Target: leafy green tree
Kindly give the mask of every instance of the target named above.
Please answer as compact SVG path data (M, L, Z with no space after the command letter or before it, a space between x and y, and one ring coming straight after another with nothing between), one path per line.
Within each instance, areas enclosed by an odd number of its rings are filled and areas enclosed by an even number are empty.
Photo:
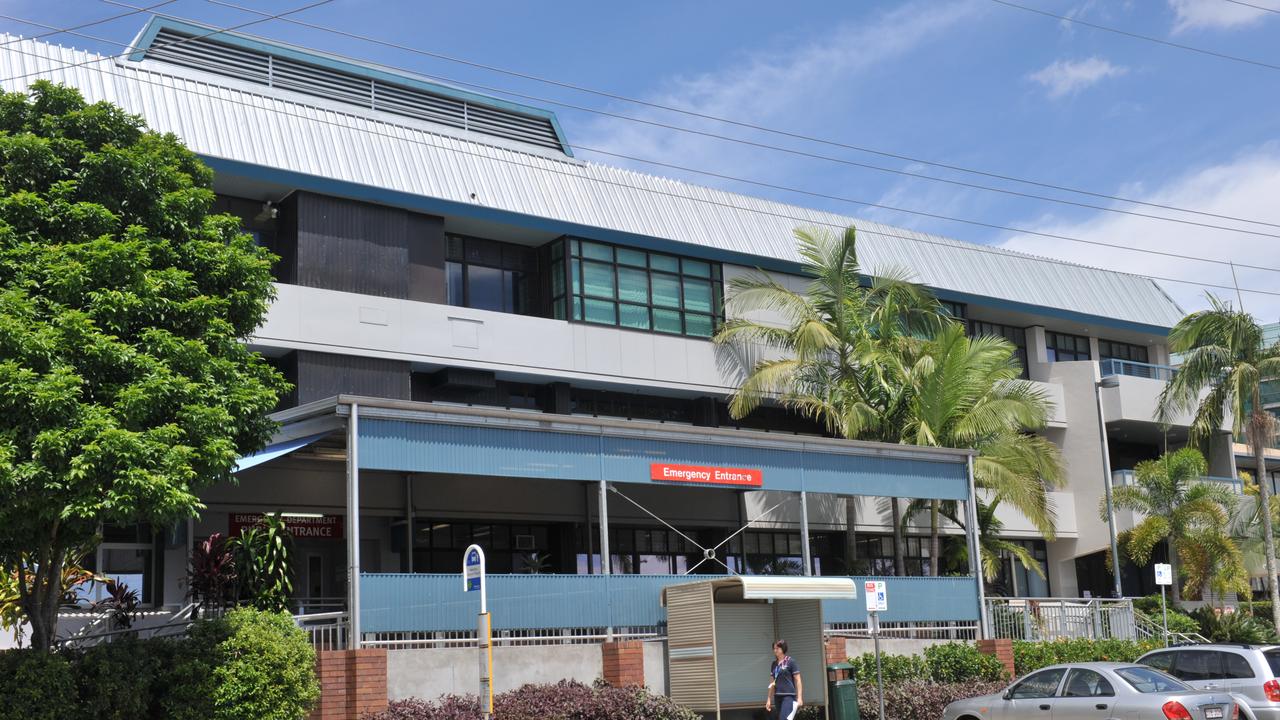
M287 387L282 378L242 342L262 323L272 294L269 252L255 246L234 217L213 214L212 172L173 136L146 131L142 120L106 103L86 104L76 90L40 81L27 94L0 94L0 377L0 567L30 571L33 582L18 584L34 647L48 649L54 641L61 575L69 552L93 538L101 522L162 524L191 516L202 508L196 493L201 486L229 479L236 456L263 447L274 427L267 414Z
M1210 309L1189 314L1177 323L1169 335L1169 351L1183 354L1183 363L1161 395L1156 419L1166 423L1182 413L1194 412L1190 433L1192 441L1203 446L1218 433L1228 419L1234 436L1243 435L1255 457L1257 478L1267 479L1265 451L1276 437L1277 419L1262 406L1261 389L1263 381L1280 378L1280 344L1266 346L1261 328L1254 317L1209 294ZM1272 608L1272 627L1280 633L1280 589L1277 585L1275 538L1271 514L1264 512L1261 516L1267 581ZM1259 482L1260 502L1263 507L1270 507L1271 490L1268 482Z
M851 226L841 234L796 230L798 248L809 283L803 292L793 290L761 271L733 279L726 304L736 317L726 322L715 338L718 345L735 347L747 356L750 370L730 402L731 415L743 418L769 397L823 425L834 437L897 440L897 419L906 407L902 382L891 371L902 364L896 358L910 354L923 338L950 322L938 301L924 288L909 281L906 272L892 268L882 269L867 286L856 253L856 229ZM846 559L856 558L854 498L846 500L847 543ZM751 316L761 312L775 316L777 321ZM903 573L900 549L894 566ZM893 498L893 516L898 517L897 498ZM898 536L895 548L903 546Z
M1054 535L1054 514L1047 492L1061 485L1064 473L1059 449L1042 436L1026 433L1044 427L1053 406L1043 391L1030 382L1020 379L1021 371L1012 344L1002 338L987 336L968 338L959 324L948 324L927 343L904 373L910 390L900 441L923 446L975 449L974 484L993 493L993 503L1006 502L1018 509L1050 540ZM937 500L929 502L932 559L940 557L939 520L942 506ZM933 562L930 573L938 575L939 563ZM921 509L918 503L913 505L912 512Z
M1134 470L1135 484L1114 488L1112 504L1117 509L1126 509L1142 513L1145 517L1123 535L1123 551L1139 565L1147 565L1157 544L1167 542L1174 577L1186 581L1172 585L1173 602L1178 604L1184 593L1193 594L1209 589L1222 593L1233 591L1249 593L1248 575L1241 552L1227 530L1236 499L1233 491L1222 483L1201 481L1207 469L1203 455L1193 448L1184 448L1137 464ZM1107 517L1106 501L1099 501L1099 514L1104 521Z
M1026 547L1003 538L1004 523L995 515L1001 500L997 499L990 503L979 500L976 509L981 573L987 583L995 582L1000 574L1002 555L1007 554L1020 565L1042 578L1046 576L1040 564ZM966 543L949 543L943 550L942 558L949 567L967 568L969 551ZM962 529L967 529L967 520L960 516L958 502L946 501L940 504L940 514ZM917 500L911 503L908 509L908 518L913 514L928 511L929 501Z

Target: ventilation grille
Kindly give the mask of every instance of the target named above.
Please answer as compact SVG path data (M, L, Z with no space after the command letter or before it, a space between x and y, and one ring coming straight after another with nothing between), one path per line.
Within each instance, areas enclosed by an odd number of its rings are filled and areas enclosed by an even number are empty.
M494 107L479 105L459 99L280 57L261 51L245 49L163 28L145 52L145 57L212 73L421 120L468 131L565 152L550 120Z

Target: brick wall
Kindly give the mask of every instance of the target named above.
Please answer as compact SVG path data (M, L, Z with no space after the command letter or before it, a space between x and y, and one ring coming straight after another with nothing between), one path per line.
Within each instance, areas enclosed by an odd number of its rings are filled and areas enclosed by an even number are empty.
M359 720L369 714L385 710L388 704L386 651L382 649L365 649L361 650L325 651L317 652L317 673L321 688L321 697L309 716L309 720Z
M1015 667L1012 640L1005 638L1003 639L994 639L978 640L977 645L980 652L995 656L1005 667L1010 677L1015 677Z
M620 687L625 686L641 686L645 684L644 670L643 643L638 641L605 642L602 647L603 678L612 685Z
M830 637L825 640L824 646L825 666L837 663L843 663L848 661L848 656L846 640L842 637Z

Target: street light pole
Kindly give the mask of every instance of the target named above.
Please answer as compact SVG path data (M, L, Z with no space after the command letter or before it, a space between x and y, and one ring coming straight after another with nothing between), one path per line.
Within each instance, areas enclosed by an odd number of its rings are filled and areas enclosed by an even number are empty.
M1095 395L1098 410L1099 430L1101 442L1106 506L1108 519L1114 597L1119 598L1123 597L1118 548L1116 524L1112 496L1112 474L1109 456L1109 444L1106 431L1105 418L1101 395L1101 388L1115 388L1120 384L1117 377L1111 375L1102 378L1094 383Z

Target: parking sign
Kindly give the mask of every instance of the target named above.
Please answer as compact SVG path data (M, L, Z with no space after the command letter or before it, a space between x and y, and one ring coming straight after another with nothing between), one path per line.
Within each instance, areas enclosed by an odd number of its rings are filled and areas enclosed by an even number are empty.
M1171 565L1159 563L1155 565L1155 580L1157 585L1167 586L1172 584Z
M866 581L864 587L866 598L866 608L868 612L882 612L887 611L887 594L885 581Z

